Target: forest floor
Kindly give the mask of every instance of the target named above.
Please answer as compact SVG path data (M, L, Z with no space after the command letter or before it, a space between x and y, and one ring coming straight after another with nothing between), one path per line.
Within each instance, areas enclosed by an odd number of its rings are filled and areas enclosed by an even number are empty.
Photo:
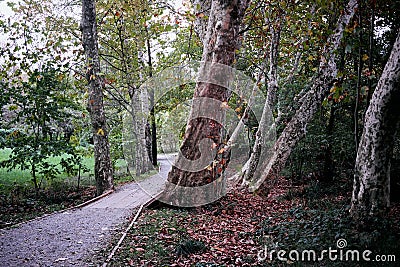
M327 184L316 181L308 181L303 184L293 185L291 181L281 178L266 198L241 190L232 191L218 201L202 207L194 208L176 208L154 203L153 207L146 208L135 225L128 233L118 252L108 266L187 266L202 267L243 266L316 266L400 266L400 203L394 203L387 217L370 222L361 223L352 221L348 213L351 194L351 184L342 180ZM361 254L367 250L373 251L368 257L372 262L365 261ZM316 251L316 259L307 257L310 250ZM352 256L353 250L359 251L359 260ZM332 255L321 254L323 250L332 250ZM104 254L112 248L103 249Z
M141 188L148 188L148 183L161 184L165 179L170 167L170 160L167 156L160 159L160 173L140 182L126 184L120 187L113 193L97 201L83 207L55 213L17 225L11 228L0 230L0 266L85 266L96 266L96 257L101 257L98 253L112 236L120 232L122 227L131 214L135 212L140 205L148 201L155 192L146 192Z
M348 213L350 200L351 184L345 181L337 181L327 184L313 180L303 181L297 185L282 176L267 196L259 196L243 190L233 190L216 202L197 208L178 208L155 202L149 207L144 209L140 216L107 266L193 266L197 267L238 266L339 266L399 266L400 252L400 203L394 203L387 217L363 224L351 220ZM148 193L155 194L161 181L158 176L152 176L142 182L141 186L134 183L123 185L110 195L84 207L60 212L0 231L0 266L102 266L121 236L127 225L135 215L139 206L151 199ZM364 260L344 259L348 250L356 250L362 253L367 249L373 252L369 256L372 260L368 265ZM294 260L298 252L301 258L304 251L315 250L317 259ZM167 158L160 160L161 166L160 175L165 179L170 167ZM327 254L319 261L322 250L335 250L336 259L332 260ZM374 262L375 256L383 256L387 262ZM145 193L142 188L156 191ZM278 255L286 259L285 261L279 259Z

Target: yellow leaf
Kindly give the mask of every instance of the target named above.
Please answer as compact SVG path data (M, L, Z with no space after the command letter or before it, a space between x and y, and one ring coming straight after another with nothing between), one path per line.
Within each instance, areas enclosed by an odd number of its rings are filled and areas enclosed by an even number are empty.
M365 61L369 59L369 56L366 54L365 53L362 57L362 60Z
M100 128L99 130L98 128L97 134L100 135L104 136L104 130Z
M334 86L330 89L330 93L332 93L336 91L336 87Z

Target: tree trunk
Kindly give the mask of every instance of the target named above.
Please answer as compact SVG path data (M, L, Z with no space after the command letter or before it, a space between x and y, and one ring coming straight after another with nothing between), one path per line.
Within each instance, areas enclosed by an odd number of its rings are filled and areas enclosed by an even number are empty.
M357 0L350 0L346 8L339 19L335 30L328 40L324 48L321 59L318 75L314 80L311 88L300 100L302 104L285 128L278 139L275 144L275 150L269 159L263 162L260 169L264 170L260 178L251 185L249 190L268 191L267 181L269 181L279 173L284 167L289 156L296 145L306 134L306 128L309 122L317 111L323 100L328 93L330 89L334 84L337 72L335 57L335 53L338 48L342 38L344 30L352 17L357 7Z
M243 185L251 183L254 175L258 176L261 174L257 172L256 173L260 158L266 158L266 142L270 140L275 140L269 134L276 134L268 131L275 131L275 127L268 129L273 123L268 120L272 118L272 112L274 109L276 101L276 96L278 89L278 63L280 39L281 28L280 17L275 24L271 26L271 43L269 59L270 64L268 77L269 79L267 96L262 115L257 131L255 141L249 161L248 168L245 172L245 175L243 179ZM267 133L265 137L265 133Z
M372 75L373 71L373 56L374 42L375 22L375 4L372 0L371 5L371 10L370 21L369 34L368 59L368 67L369 75ZM367 111L372 95L373 80L369 77L368 78L368 90L366 102L366 108L364 114L364 119L365 117L365 112Z
M199 37L203 42L203 45L206 39L208 20L207 19L210 15L211 6L212 0L191 0L192 4L194 8L194 12L196 16L196 18L194 22L194 30Z
M132 153L133 155L127 157L133 160L134 166L132 166L131 171L134 171L135 175L138 176L142 174L147 172L152 169L152 164L150 160L149 153L151 153L151 149L148 145L148 137L151 137L146 134L146 127L148 127L147 117L149 110L149 102L148 95L146 90L136 90L132 97L130 116L128 120L124 122L124 127L126 131L130 131L124 136L126 136L125 140L130 140L129 145L133 146L125 151L125 154Z
M152 162L153 166L157 166L157 130L155 117L154 88L150 88L149 93L148 91L149 96L150 106L150 114L151 136L151 156L150 158ZM153 68L151 50L151 46L149 38L149 36L146 41L147 43L148 62L149 72L150 79L153 75Z
M354 132L355 150L356 154L358 149L359 131L359 114L360 94L362 83L361 85L362 81L363 59L362 61L363 53L362 45L363 41L363 36L362 31L363 33L362 20L362 1L360 1L358 12L359 35L358 59L357 62L357 82L355 90L356 90L356 94L354 112Z
M209 184L218 178L222 177L226 162L225 153L217 153L214 158L213 154L225 146L223 138L223 125L220 123L224 118L223 110L220 109L215 115L221 119L217 121L211 118L199 117L192 119L188 122L183 143L181 147L177 162L194 162L199 159L204 163L208 162L211 164L198 170L186 169L182 169L174 166L168 176L168 182L165 194L170 199L170 203L176 205L182 205L182 201L188 201L175 194L174 189L177 185L187 187L197 187ZM213 79L230 78L223 75L230 75L219 68L223 65L231 66L235 60L235 53L240 47L240 43L238 34L248 2L247 0L220 1L214 0L211 5L211 9L207 28L207 32L205 36L202 60L204 62L200 68L201 76L205 76ZM227 103L228 99L228 92L227 88L211 83L197 82L194 95L194 103L198 103L192 105L191 114L197 114L202 113L202 110L209 108L212 103ZM195 202L205 203L209 197L213 196L194 194L190 196ZM209 101L212 99L216 101Z
M335 115L336 109L335 105L332 105L330 109L328 123L327 128L326 126L327 145L324 152L324 165L321 180L327 182L332 182L333 181L334 173L334 163L332 155L332 138L335 121Z
M88 105L87 107L90 114L94 144L94 149L95 165L94 169L96 182L97 192L98 195L107 190L113 190L113 171L110 156L110 151L108 139L108 131L104 112L103 97L103 90L104 82L102 77L101 77L97 38L95 0L82 0L82 15L81 26L83 47L84 47L86 58L86 65L87 69L86 73L86 77L88 81L88 90L89 94Z
M390 161L393 151L393 145L397 127L396 126L400 120L400 109L397 107L400 102L400 32L399 32L391 53L390 57L385 67L381 77L373 94L370 104L366 113L363 132L360 142L356 160L353 190L350 212L354 218L367 218L381 214L390 204Z

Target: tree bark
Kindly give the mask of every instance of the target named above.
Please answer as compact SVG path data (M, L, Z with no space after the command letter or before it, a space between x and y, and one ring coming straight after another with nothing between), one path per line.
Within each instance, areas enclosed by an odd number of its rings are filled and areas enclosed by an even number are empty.
M210 15L211 7L212 0L191 0L193 6L196 17L196 18L194 22L194 30L195 32L203 42L203 45L206 38L208 22L208 19Z
M153 166L157 166L157 130L155 117L154 88L150 88L149 93L148 91L149 96L150 106L150 114L151 136L151 156L150 158L152 162ZM153 68L151 50L151 46L149 36L146 41L147 45L148 62L149 72L150 79L153 75ZM148 32L146 28L147 33L148 35Z
M223 171L226 163L226 157L225 153L216 154L215 158L205 159L205 154L211 155L225 146L223 138L223 125L211 118L200 117L192 119L188 122L184 138L177 161L178 162L202 160L210 161L210 165L206 168L196 171L184 170L174 166L168 176L169 188L166 189L167 194L172 195L174 185L189 187L196 187L208 184L214 181L223 175ZM204 37L203 45L204 44L202 60L204 62L200 68L200 72L202 76L218 79L221 79L222 75L230 75L225 72L221 73L219 68L221 64L231 66L235 60L235 54L241 45L238 34L248 4L248 0L242 0L224 1L214 0L211 4L211 8L208 22L207 31ZM194 101L201 104L191 106L191 115L200 112L207 108L207 101L202 102L205 98L212 99L220 103L227 103L228 99L228 89L213 83L197 82L194 95ZM223 110L219 110L217 116L223 120L224 117ZM180 205L178 197L174 199L171 204ZM209 198L207 196L197 196L193 195L192 198ZM203 141L208 141L205 146ZM197 199L196 202L202 201Z
M358 150L359 130L359 113L360 95L362 79L363 61L362 59L363 55L363 50L362 46L363 40L362 14L362 1L360 1L358 12L359 34L358 33L359 41L358 53L357 70L357 75L356 94L354 112L354 133L355 149L356 154Z
M125 124L125 130L132 131L128 136L131 136L130 139L125 139L132 141L133 150L134 156L134 167L135 175L138 176L142 174L147 172L153 168L149 155L151 153L151 149L148 145L148 137L146 133L146 125L148 125L149 103L149 98L147 90L137 90L133 95L131 105L131 110L129 115L131 116L129 124Z
M95 165L94 169L96 182L97 194L99 195L108 190L113 190L113 174L108 137L108 132L104 110L103 99L103 90L104 82L100 70L100 64L98 50L95 1L93 0L82 0L82 18L80 27L82 32L82 41L86 57L86 76L88 83L88 91L89 95L87 108L90 114L93 138L94 142L94 151Z
M382 75L372 96L370 104L366 113L363 132L360 142L356 160L353 190L350 212L354 218L366 218L382 214L390 204L390 161L393 151L393 145L397 127L396 126L400 120L400 110L397 105L400 101L400 30L388 61L383 71Z
M335 53L338 48L342 38L345 27L353 16L357 5L357 0L350 0L346 8L343 12L338 20L336 29L329 38L324 48L322 53L318 75L314 80L311 88L300 100L302 104L281 134L275 144L275 150L270 159L260 163L263 171L260 178L249 186L250 190L253 191L257 190L260 192L264 191L265 194L268 190L267 182L271 181L273 177L276 177L284 167L289 156L296 145L306 134L306 128L309 122L317 111L324 98L329 92L330 89L334 84L336 78L337 70L335 59Z
M278 63L281 28L281 18L276 20L276 25L271 25L271 40L269 60L270 63L268 76L269 80L267 88L268 88L267 96L262 115L257 131L256 137L250 158L247 170L245 170L245 175L243 179L243 185L251 183L254 175L260 175L260 173L256 173L257 167L260 161L260 158L266 157L265 151L267 147L266 141L273 140L270 135L276 133L269 133L270 130L275 130L275 126L269 129L267 128L271 126L272 112L274 109L276 101L276 96L278 89Z

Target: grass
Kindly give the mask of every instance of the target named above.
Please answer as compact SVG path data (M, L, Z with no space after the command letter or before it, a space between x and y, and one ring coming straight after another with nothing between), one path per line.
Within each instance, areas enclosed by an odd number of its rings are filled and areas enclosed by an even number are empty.
M77 188L78 181L77 177L70 177L61 171L61 166L56 166L61 172L54 179L48 180L37 177L40 184L39 196L35 196L31 175L29 170L14 169L9 171L0 167L0 228L8 227L20 222L35 218L44 214L71 207L84 202L94 197L96 193L94 174L93 170L94 166L94 157L84 157L82 163L90 171L81 173L80 188ZM116 185L132 181L132 177L126 172L126 164L124 160L120 159L115 162L115 183ZM11 149L4 149L0 151L0 161L8 159ZM58 164L62 158L69 156L67 154L62 156L49 158L49 163ZM156 172L142 175L134 180L144 179L155 173Z
M0 168L0 192L4 191L4 187L14 187L15 185L24 186L29 186L32 184L31 180L32 178L29 170L12 169L10 171L4 168ZM83 157L82 161L82 165L86 167L89 171L81 173L82 182L86 185L94 185L94 157ZM117 177L116 181L120 182L120 181L124 182L132 180L128 174L124 171L126 168L126 162L122 159L118 159L115 164L116 175ZM62 172L61 166L58 165L57 167L60 173L56 177L55 182L66 181L72 184L76 183L76 177L69 177L66 173ZM2 149L0 152L0 161L8 159L12 149ZM62 158L67 158L68 156L66 153L65 155L54 157L49 158L48 162L52 164L57 165ZM45 185L48 181L42 181Z
M0 184L5 185L5 186L9 185L13 186L14 184L23 185L30 185L32 177L31 178L30 170L26 170L16 169L8 170L4 168L0 168ZM83 165L91 171L81 174L87 177L93 176L93 171L94 161L93 157L85 157L81 160ZM65 155L54 157L50 157L48 160L49 163L56 165L59 163L62 158L67 158L68 156L66 153ZM7 160L11 152L11 149L2 149L0 152L0 161ZM61 180L66 179L64 178L69 178L67 174L62 171L61 166L57 166L60 173L55 177Z
M61 172L61 166L56 166L60 172L54 179L48 180L38 177L38 181L40 185L39 195L35 196L31 175L29 170L14 169L9 171L0 167L0 228L11 226L20 222L35 218L44 214L71 207L84 202L94 197L96 193L94 174L94 157L84 157L82 163L89 171L81 173L80 185L77 189L78 181L77 177L70 177L65 173ZM156 169L134 178L126 171L127 167L126 162L122 159L118 159L114 165L114 183L117 185L133 181L140 181L157 173ZM0 151L0 161L8 159L11 149L4 149ZM68 155L64 155L57 157L52 157L48 159L49 163L57 165L62 158L68 157Z
M48 213L67 208L86 201L94 197L96 191L94 183L93 171L86 172L81 174L80 190L77 189L77 177L70 177L65 173L61 172L61 167L57 166L60 172L54 179L50 180L43 179L39 176L40 189L39 196L35 196L31 175L29 170L14 169L8 170L0 167L0 228L11 226L17 223L31 219ZM11 152L11 149L2 149L0 152L0 161L7 160ZM89 169L93 169L94 163L94 159L89 157L83 159L83 164ZM68 157L64 155L62 156L49 158L49 163L54 164L58 164L62 158Z

